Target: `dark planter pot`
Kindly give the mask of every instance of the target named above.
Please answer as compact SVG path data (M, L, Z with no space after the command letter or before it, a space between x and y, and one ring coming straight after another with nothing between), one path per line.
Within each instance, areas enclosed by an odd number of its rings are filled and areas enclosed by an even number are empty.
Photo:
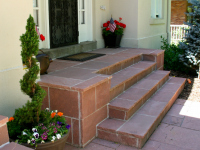
M104 40L105 44L105 48L119 48L120 46L121 39L123 35L124 34L120 35L109 35L107 36L103 35Z
M57 140L53 142L49 142L41 144L37 144L37 146L36 150L63 150L65 146L67 138L69 137L70 129L67 134L65 134L62 138ZM36 148L30 145L25 143L21 143L21 145L23 145L32 149L34 149ZM12 139L11 141L13 141Z
M51 57L50 59L49 56L46 54L41 50L39 51L42 51L42 54L40 54L36 55L36 59L37 59L39 63L40 61L40 75L45 74L47 74L47 69L48 69L50 64L52 61Z

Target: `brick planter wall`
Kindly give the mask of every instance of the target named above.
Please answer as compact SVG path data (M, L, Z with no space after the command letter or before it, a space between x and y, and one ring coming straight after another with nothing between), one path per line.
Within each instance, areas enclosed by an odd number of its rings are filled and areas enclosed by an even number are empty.
M171 3L171 24L174 25L182 25L185 20L186 22L186 17L185 13L187 9L188 4L187 0L172 0Z
M109 89L110 91L110 77L104 76L98 76L84 82L73 87L64 87L53 85L48 85L40 82L41 87L47 91L47 95L43 102L43 109L48 108L51 110L57 110L63 112L67 120L67 123L71 125L70 135L67 141L67 143L71 144L75 146L79 146L84 147L91 139L95 138L96 134L96 125L108 117L108 110L107 105L110 100Z
M7 143L8 142L9 142L8 132L7 127L8 117L2 116L0 114L0 146L2 146L2 145Z

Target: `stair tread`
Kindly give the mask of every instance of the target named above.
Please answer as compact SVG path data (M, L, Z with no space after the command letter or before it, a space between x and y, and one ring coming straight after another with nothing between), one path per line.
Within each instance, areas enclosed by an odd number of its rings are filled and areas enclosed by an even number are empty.
M169 75L169 71L154 71L148 76L137 83L117 97L112 101L111 102L109 105L110 108L114 108L127 111L133 107L138 101L142 100L142 99L145 95L149 93L149 89L150 90L155 87L154 86L160 82L160 80L164 78L168 75Z
M128 67L112 75L111 84L111 88L112 88L119 84L124 82L126 80L134 76L147 69L148 68L149 68L156 64L155 62L145 61L141 61Z
M113 119L108 119L101 123L98 127L98 129L118 133L116 134L121 134L131 136L133 136L137 138L145 138L148 133L148 137L149 137L156 127L161 118L159 117L164 117L164 116L175 100L174 99L175 97L179 95L181 91L181 87L183 86L185 82L185 78L183 78L171 77L168 81L168 82L163 85L158 92L155 93L132 117L128 120L124 121ZM115 128L113 128L109 124L113 122L115 122L112 124L115 124Z

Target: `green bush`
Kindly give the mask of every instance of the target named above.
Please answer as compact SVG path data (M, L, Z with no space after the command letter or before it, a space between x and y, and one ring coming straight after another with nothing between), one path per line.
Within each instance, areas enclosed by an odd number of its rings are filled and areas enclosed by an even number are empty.
M164 58L164 70L168 70L179 71L183 73L195 75L196 74L195 71L188 67L183 64L184 63L180 61L179 55L184 53L184 51L178 47L180 46L178 45L172 44L168 44L167 39L166 39L161 36L162 41L161 39L162 44L161 49L164 50L165 50L164 55L165 55Z

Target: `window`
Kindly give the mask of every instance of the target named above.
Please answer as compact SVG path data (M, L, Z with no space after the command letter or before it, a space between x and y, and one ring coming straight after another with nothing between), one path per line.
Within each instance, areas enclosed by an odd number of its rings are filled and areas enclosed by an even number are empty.
M39 31L39 9L38 0L33 0L33 15L34 21L36 25L38 28Z
M85 0L79 0L80 4L79 2L80 6L79 11L80 16L79 14L80 18L80 24L85 24L85 18L86 20L85 15L86 15L85 10L86 10L85 7Z
M151 18L162 18L163 16L163 2L162 1L164 0L151 0Z

